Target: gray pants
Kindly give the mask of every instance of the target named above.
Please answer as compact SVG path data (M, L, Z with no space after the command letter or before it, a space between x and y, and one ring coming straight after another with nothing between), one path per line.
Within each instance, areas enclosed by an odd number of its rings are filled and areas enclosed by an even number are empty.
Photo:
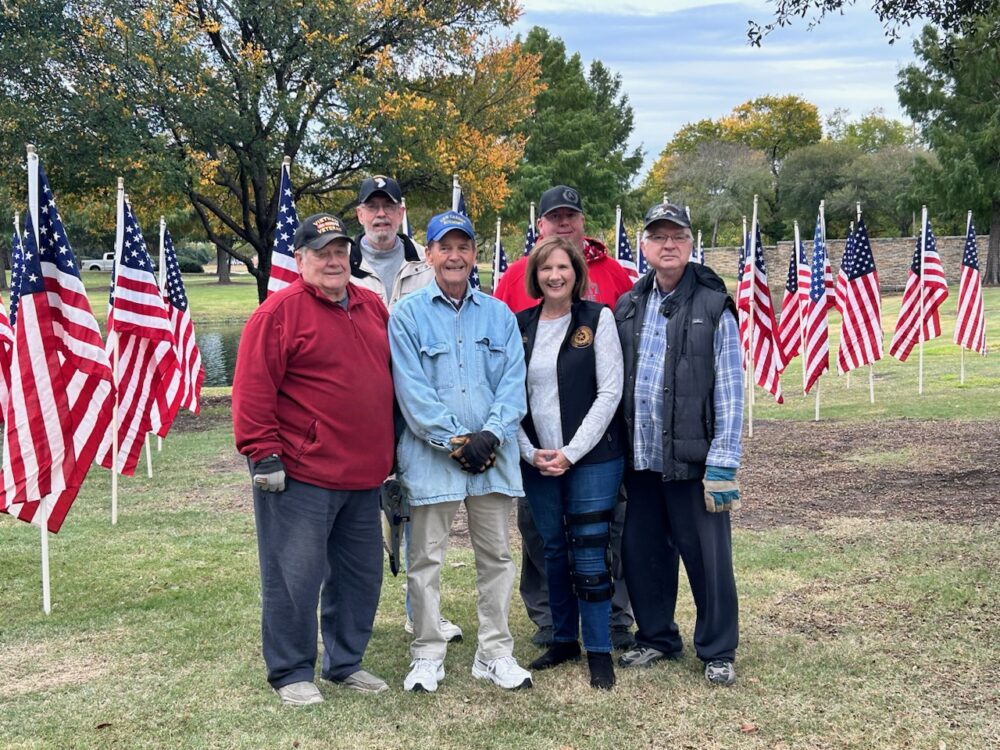
M522 558L519 591L529 617L537 628L552 628L552 623L544 565L544 545L533 521L527 499L522 497L517 500L517 524L522 540ZM612 628L630 628L634 621L627 588L620 565L614 572L614 589L610 624ZM614 519L611 525L611 544L617 558L621 560L621 546L625 515L626 503L620 502L616 505Z
M317 605L321 611L323 650L322 677L340 681L358 671L371 634L380 592L383 567L378 489L347 491L329 490L288 478L284 493L267 493L254 488L253 494L262 588L262 642L268 682L276 689L295 682L314 680L317 651Z

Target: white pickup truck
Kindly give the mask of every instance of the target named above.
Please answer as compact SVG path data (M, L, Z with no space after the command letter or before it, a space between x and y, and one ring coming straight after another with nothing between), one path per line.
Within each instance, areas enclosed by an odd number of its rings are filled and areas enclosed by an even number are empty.
M115 256L115 252L105 252L101 259L94 259L84 258L79 261L81 269L92 271L112 271L114 267Z

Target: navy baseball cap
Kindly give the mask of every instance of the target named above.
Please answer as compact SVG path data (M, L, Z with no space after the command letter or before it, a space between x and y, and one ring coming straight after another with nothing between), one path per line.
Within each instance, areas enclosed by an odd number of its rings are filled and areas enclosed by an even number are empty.
M339 239L346 239L353 245L353 240L347 232L346 226L340 218L328 213L319 213L306 218L297 229L293 238L293 248L298 249L306 247L314 250L318 250L330 242Z
M359 188L358 203L364 203L373 195L377 193L382 193L388 197L394 204L400 204L402 200L402 193L398 182L392 178L381 175L375 175L364 180Z
M675 204L667 203L662 203L652 206L646 213L643 226L644 230L654 223L661 221L668 221L682 227L690 229L691 223L686 211L681 207Z
M539 216L544 216L551 211L560 208L568 208L583 214L582 202L577 189L563 185L558 185L543 192L539 202Z
M448 232L456 229L461 231L474 241L476 237L471 220L466 216L455 211L450 211L433 216L427 227L427 243L440 240Z

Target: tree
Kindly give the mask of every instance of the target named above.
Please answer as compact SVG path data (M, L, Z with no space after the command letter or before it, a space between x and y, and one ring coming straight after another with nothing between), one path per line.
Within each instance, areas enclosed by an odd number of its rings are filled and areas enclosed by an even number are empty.
M913 19L924 19L949 31L959 31L968 27L976 17L987 13L995 6L995 0L872 0L871 7L882 23L890 43L898 39L902 28L908 26ZM795 18L804 18L812 12L813 16L809 22L809 28L814 28L827 14L842 13L844 8L855 5L855 0L777 0L772 21L763 25L751 19L747 32L750 43L759 47L765 36L775 29L790 25Z
M843 142L823 141L792 151L784 161L779 177L781 195L785 196L782 208L784 221L789 224L796 218L807 223L802 229L806 236L811 236L813 227L807 224L815 217L821 200L829 200L833 194L843 190L850 181L851 168L862 153L857 147ZM833 222L830 222L831 236L838 236Z
M501 205L508 192L506 176L522 156L523 138L510 132L529 115L537 88L537 61L514 45L492 42L487 33L516 20L517 7L507 0L465 0L460 3L413 3L402 0L278 0L263 5L255 0L109 0L24 0L4 5L0 59L0 114L25 114L1 136L15 142L28 136L72 166L77 189L112 184L116 174L125 174L128 186L142 170L155 174L163 187L185 195L211 242L247 265L264 297L270 269L270 253L277 212L276 187L282 155L294 157L294 181L302 209L351 207L357 182L368 172L392 171L405 187L437 192L446 201L452 172L459 172L473 213Z
M990 234L985 284L1000 285L1000 120L996 117L1000 107L1000 90L995 83L1000 77L1000 48L995 42L1000 25L1000 11L994 11L993 15L976 20L965 34L943 33L930 26L924 28L913 47L923 66L909 65L900 72L897 88L900 102L917 125L939 162L939 168L926 170L932 185L937 188L954 210L963 213L965 208L990 215Z
M581 190L590 228L611 226L615 215L615 204L621 201L642 162L641 148L629 149L627 143L633 129L633 111L622 89L621 76L613 73L599 61L594 61L586 75L579 53L567 56L564 42L541 27L533 27L523 41L523 52L538 56L544 90L535 97L533 116L520 123L515 133L527 140L524 155L510 182L511 194L503 213L505 220L521 223L527 218L529 202L536 201L544 190L556 184L569 184Z
M686 151L660 160L643 187L644 204L649 205L660 201L664 192L677 204L689 206L695 225L707 224L711 227L710 238L705 238L710 246L716 246L720 239L736 243L741 233L741 218L752 201L754 194L766 194L772 190L773 177L766 155L742 144L716 140L702 141L691 151ZM768 217L762 213L761 221Z
M838 108L826 119L827 133L832 140L855 146L864 152L871 153L888 147L917 146L917 138L914 128L900 121L885 117L883 108L876 108L865 114L857 121L848 121L849 111L843 108Z

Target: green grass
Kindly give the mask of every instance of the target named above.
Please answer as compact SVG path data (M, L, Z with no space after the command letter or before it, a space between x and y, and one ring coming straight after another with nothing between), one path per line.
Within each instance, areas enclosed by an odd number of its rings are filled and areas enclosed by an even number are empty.
M61 534L51 538L53 612L41 613L37 529L0 516L0 596L5 608L0 624L1 716L0 746L7 748L89 747L515 748L983 748L1000 742L1000 709L995 678L1000 620L1000 551L996 523L978 526L842 518L813 530L788 527L734 533L734 553L741 598L740 680L733 689L710 689L689 646L694 613L684 583L677 616L688 647L684 659L635 673L618 670L619 684L611 693L592 691L582 664L536 674L534 690L508 694L473 680L468 672L475 648L474 571L470 552L453 548L444 571L443 608L470 636L449 649L446 678L436 695L410 695L400 689L408 664L400 580L386 574L378 616L364 666L388 680L392 691L375 697L354 694L322 683L327 703L306 709L284 710L266 684L260 651L258 571L245 468L234 452L227 406L214 403L165 441L162 454L154 454L155 476L122 479L119 523L111 527L108 472L93 470ZM515 593L510 612L517 656L525 663L539 653L528 642L533 630Z

